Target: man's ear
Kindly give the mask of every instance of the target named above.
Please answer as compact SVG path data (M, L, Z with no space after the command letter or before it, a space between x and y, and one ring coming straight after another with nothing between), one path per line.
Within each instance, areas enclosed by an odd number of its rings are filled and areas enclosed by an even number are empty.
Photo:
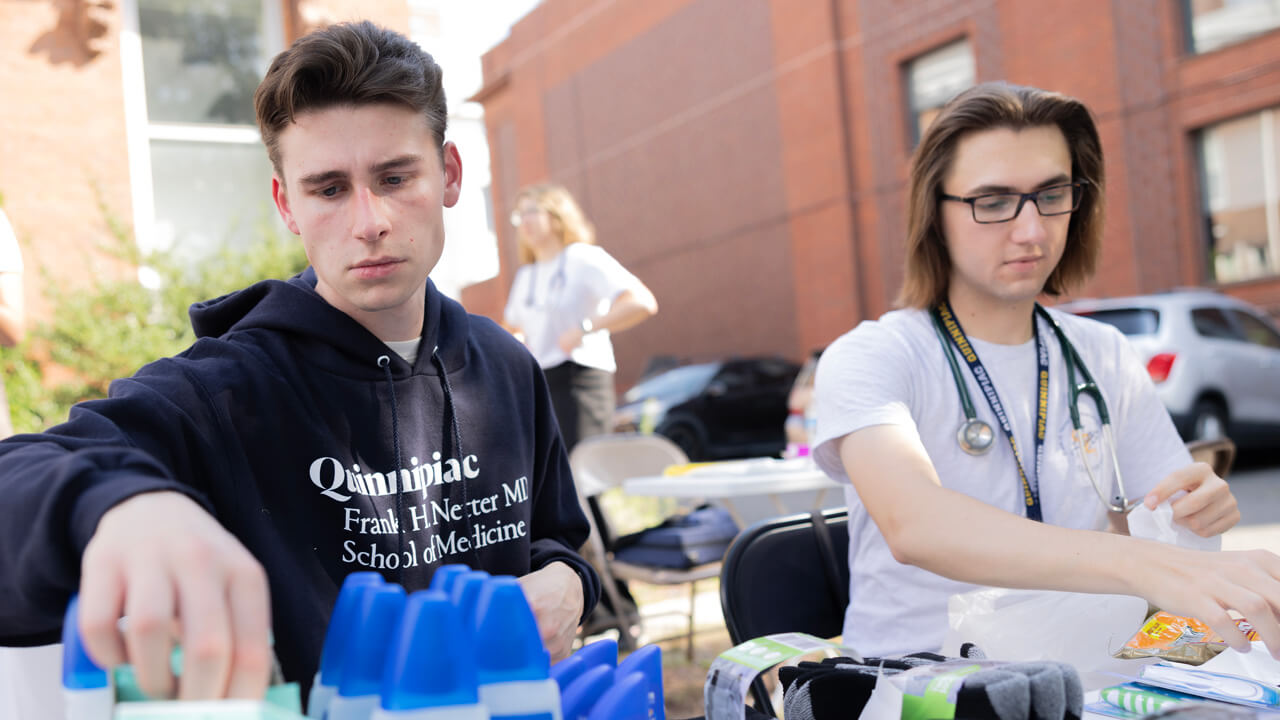
M460 156L456 145L448 140L442 148L443 168L444 173L443 202L444 207L453 207L457 202L460 194L462 175L462 166Z
M283 182L278 175L273 174L272 181L272 196L276 207L281 217L290 231L297 235L301 234L291 211L289 204L289 199L286 193Z

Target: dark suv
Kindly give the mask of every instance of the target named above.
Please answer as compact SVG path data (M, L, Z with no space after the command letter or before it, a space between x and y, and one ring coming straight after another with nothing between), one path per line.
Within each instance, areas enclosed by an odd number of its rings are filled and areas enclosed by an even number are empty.
M615 416L615 430L620 432L653 431L672 439L693 461L743 457L777 455L785 446L784 425L787 415L787 398L800 366L782 358L756 357L686 365L667 370L642 381L623 394Z

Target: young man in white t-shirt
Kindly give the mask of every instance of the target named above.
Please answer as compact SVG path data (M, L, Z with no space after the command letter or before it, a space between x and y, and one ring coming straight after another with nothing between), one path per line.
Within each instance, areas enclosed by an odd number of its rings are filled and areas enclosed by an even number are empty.
M1101 144L1088 108L1071 97L995 82L968 89L945 107L926 133L913 159L903 308L861 325L832 344L822 356L817 376L817 462L831 477L849 482L851 599L843 639L869 656L939 649L945 632L947 598L977 585L1137 595L1164 609L1203 619L1237 649L1249 646L1228 615L1230 609L1247 616L1274 653L1280 651L1280 558L1268 552L1211 553L1127 537L1126 509L1141 502L1151 509L1170 500L1174 523L1208 539L1235 525L1240 516L1228 485L1205 464L1192 462L1138 359L1117 331L1100 323L1036 307L1039 295L1058 295L1082 283L1094 270L1101 237L1104 178ZM1067 374L1079 382L1087 370L1105 402L1080 393L1072 419ZM1109 415L1114 434L1104 432L1102 418Z

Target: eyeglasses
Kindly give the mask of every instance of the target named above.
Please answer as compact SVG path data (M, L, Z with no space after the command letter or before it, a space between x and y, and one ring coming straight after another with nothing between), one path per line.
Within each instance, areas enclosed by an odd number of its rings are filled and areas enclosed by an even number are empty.
M531 206L523 208L518 208L512 211L509 217L510 224L514 227L518 227L523 224L525 216L533 216L546 213L548 212L543 208L538 206Z
M1007 222L1017 217L1028 200L1032 202L1041 216L1051 216L1069 214L1079 208L1083 195L1083 187L1089 183L1083 179L1073 182L1044 188L1028 193L994 193L965 197L944 194L940 194L941 199L962 202L970 204L974 221L981 224L990 224Z

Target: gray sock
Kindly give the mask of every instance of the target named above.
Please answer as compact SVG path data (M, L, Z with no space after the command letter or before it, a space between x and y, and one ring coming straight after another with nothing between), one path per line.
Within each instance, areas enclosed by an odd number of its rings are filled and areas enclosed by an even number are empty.
M1028 677L1030 684L1030 720L1064 720L1067 703L1065 693L1065 682L1062 668L1057 663L1047 662L1023 662L1002 666L1001 669L1024 674Z
M1030 706L1030 681L1026 675L1001 668L993 668L979 671L964 677L956 701L955 720L1026 720Z

